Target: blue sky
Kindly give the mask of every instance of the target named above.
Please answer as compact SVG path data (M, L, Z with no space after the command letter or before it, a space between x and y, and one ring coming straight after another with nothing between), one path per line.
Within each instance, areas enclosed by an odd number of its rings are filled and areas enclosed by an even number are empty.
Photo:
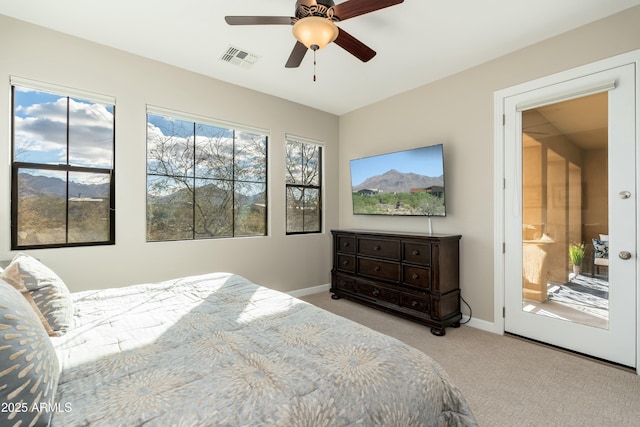
M433 177L443 175L443 163L442 159L443 147L441 144L409 150L351 160L351 181L353 186L357 186L370 177L380 175L385 173L392 169L405 173L413 173Z

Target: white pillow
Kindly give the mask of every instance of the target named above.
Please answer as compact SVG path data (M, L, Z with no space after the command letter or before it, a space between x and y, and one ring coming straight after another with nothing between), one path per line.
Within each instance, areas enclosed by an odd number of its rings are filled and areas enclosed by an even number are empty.
M609 241L609 237L608 234L599 234L599 240L602 241Z

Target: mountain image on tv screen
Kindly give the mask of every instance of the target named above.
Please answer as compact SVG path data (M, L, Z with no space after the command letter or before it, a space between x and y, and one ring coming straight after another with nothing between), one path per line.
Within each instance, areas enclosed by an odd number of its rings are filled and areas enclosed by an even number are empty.
M443 146L440 144L351 160L350 165L352 189L353 213L360 215L446 216Z

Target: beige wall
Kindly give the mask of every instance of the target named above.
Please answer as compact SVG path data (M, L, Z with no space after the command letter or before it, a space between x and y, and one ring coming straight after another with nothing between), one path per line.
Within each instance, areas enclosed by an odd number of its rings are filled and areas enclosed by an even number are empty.
M583 202L585 206L583 221L584 222L582 234L585 242L590 244L592 238L598 238L600 234L608 234L608 175L608 147L595 150L590 150L585 153L584 160L584 168L585 174L583 192Z
M345 115L340 118L340 143L339 226L401 231L426 231L428 226L425 218L403 218L354 216L351 212L349 167L350 159L396 150L440 143L444 143L448 212L448 217L441 219L433 219L434 232L462 234L461 247L461 276L462 296L472 305L474 318L493 322L494 280L494 215L493 174L494 132L493 99L495 91L541 77L640 48L640 7L635 7L619 14L561 35L442 80L435 82Z
M116 246L34 250L29 252L53 268L68 284L73 291L159 280L214 271L229 271L241 274L259 283L286 291L328 283L330 279L330 234L285 237L284 134L289 133L326 142L325 163L328 169L325 175L325 221L327 229L337 224L337 174L330 169L338 160L338 120L335 116L139 57L8 18L0 15L0 224L0 259L11 259L9 230L11 109L9 75L116 96ZM145 109L148 104L270 130L269 161L269 237L179 242L145 243L146 152L146 122Z

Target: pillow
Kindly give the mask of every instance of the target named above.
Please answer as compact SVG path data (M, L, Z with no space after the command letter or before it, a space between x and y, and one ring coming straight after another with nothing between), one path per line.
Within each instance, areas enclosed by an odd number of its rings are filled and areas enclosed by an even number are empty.
M47 408L53 408L55 395L60 373L59 363L52 343L36 314L22 295L15 288L0 279L0 401L3 405L0 412L0 426L47 426L52 414Z
M36 259L24 253L19 253L0 275L0 277L19 291L29 300L29 295L45 320L44 326L51 336L59 336L65 333L70 326L73 314L73 306L71 294L62 280L51 270Z
M607 241L609 240L609 236L606 234L599 234L599 240L602 241Z
M46 331L48 335L53 336L58 335L53 330L33 299L32 295L25 286L21 284L22 285L17 286L13 286L16 290L20 292L27 301L36 314ZM8 285L10 283L4 282ZM2 276L0 273L0 277Z
M592 240L594 247L594 256L595 258L599 258L608 259L608 241L604 241L595 239L592 239Z

